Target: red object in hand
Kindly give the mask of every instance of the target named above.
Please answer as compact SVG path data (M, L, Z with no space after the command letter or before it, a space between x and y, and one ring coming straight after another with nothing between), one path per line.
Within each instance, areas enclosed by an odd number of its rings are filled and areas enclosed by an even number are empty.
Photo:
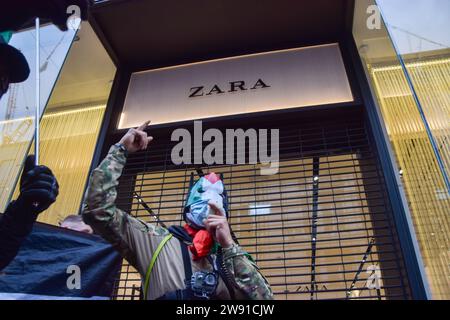
M192 245L189 246L189 249L193 255L193 260L198 260L208 255L214 244L214 240L212 235L208 231L204 230L198 230L193 228L185 223L184 228L191 237L193 238Z

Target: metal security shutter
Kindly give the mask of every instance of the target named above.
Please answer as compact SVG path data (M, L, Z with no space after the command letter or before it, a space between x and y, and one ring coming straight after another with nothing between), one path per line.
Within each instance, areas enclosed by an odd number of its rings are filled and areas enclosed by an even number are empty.
M329 119L322 117L311 120L292 119L294 123L280 129L280 165L278 174L265 176L260 174L260 164L242 165L200 166L204 173L212 171L223 174L230 201L230 223L241 245L251 254L270 283L277 299L407 299L411 296L405 279L403 263L392 221L390 208L376 154L371 145L363 116L356 113L354 116ZM118 205L137 217L152 223L156 221L134 195L134 191L167 225L183 223L181 213L191 173L197 174L196 166L173 166L170 156L172 144L155 145L144 152L133 154L129 159L121 179L118 197ZM114 299L139 299L140 278L134 269L125 262L117 282ZM256 127L258 123L248 123L248 127Z

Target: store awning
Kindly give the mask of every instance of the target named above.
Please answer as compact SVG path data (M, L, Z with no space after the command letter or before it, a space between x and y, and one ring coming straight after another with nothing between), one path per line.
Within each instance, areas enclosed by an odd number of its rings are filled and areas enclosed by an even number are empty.
M299 1L285 0L216 0L178 1L156 0L113 0L98 2L93 9L91 22L95 30L116 63L127 67L134 71L252 53L289 48L312 44L338 41L342 34L351 23L351 14L354 0L303 0Z

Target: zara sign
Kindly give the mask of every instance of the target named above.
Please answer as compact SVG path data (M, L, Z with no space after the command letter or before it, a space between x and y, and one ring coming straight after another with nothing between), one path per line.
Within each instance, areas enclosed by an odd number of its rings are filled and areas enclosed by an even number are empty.
M119 129L137 126L145 119L152 120L152 124L170 123L231 115L310 106L315 106L354 101L338 43L325 45L277 51L222 59L133 73L131 77L120 122Z
M239 91L244 91L249 89L252 90L266 88L271 87L265 83L262 79L258 79L250 88L248 88L245 81L234 81L230 82L226 89L221 88L218 84L213 85L211 89L209 90L203 86L194 87L190 88L189 98L200 97L205 96L203 95L223 94L227 92L231 93Z

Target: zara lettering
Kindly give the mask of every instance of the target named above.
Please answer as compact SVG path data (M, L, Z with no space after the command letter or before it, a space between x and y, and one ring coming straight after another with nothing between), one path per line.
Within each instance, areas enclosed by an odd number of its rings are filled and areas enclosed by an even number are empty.
M262 79L258 79L250 88L247 87L245 81L234 81L230 82L226 88L223 85L222 87L217 84L213 85L212 87L200 86L190 88L189 98L213 95L216 94L222 94L235 92L242 91L269 88L270 86L265 83Z

